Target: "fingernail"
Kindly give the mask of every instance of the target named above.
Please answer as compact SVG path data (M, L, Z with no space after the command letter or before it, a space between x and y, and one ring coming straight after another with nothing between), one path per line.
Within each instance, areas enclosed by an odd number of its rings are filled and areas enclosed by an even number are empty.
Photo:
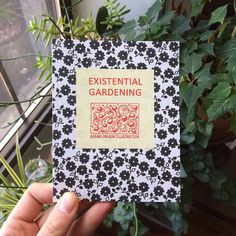
M70 192L66 193L65 193L62 197L59 203L59 209L64 212L68 214L71 214L74 208L77 207L78 201L77 197L72 193L68 193Z

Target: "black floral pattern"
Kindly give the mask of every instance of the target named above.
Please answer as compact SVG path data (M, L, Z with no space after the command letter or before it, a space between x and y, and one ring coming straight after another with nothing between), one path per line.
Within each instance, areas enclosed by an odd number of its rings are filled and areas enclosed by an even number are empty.
M75 95L71 95L67 97L67 100L68 104L72 106L75 105L76 101L76 96Z
M54 50L53 55L54 58L59 60L63 58L64 55L61 49L56 49L58 50Z
M62 147L65 148L70 148L72 146L72 142L71 139L67 138L63 140L62 143Z
M110 66L112 66L116 65L116 58L112 56L109 56L107 60L107 64Z
M105 58L105 54L101 51L97 51L95 54L95 58L100 61L101 61Z
M53 149L54 171L53 175L54 187L54 199L59 199L62 194L67 191L76 191L80 197L94 201L107 201L111 200L122 201L176 201L180 199L180 183L179 138L178 116L179 106L179 85L178 68L179 42L162 42L88 41L79 41L56 39L53 43L52 51L53 59ZM76 70L78 68L90 68L154 69L154 132L155 147L151 149L98 149L92 148L81 149L76 147Z
M59 75L63 77L66 77L68 73L68 69L64 66L62 66L58 71Z
M90 42L90 47L93 49L98 49L99 45L99 42L94 40Z
M63 126L62 130L64 134L69 135L72 131L72 127L71 126L66 124L66 125Z
M119 59L122 60L126 60L128 55L129 54L125 51L120 51L118 54Z
M69 84L74 85L76 84L76 76L74 75L68 75L68 79L67 80Z
M154 151L152 150L148 150L146 153L146 155L147 159L151 160L155 159L155 155L156 155Z
M65 40L64 43L64 47L68 49L72 49L74 46L74 42L71 40Z
M66 65L70 66L74 61L73 57L69 55L64 56L64 59L63 60Z
M70 171L74 171L76 168L76 164L74 162L70 161L68 161L66 165L66 169Z

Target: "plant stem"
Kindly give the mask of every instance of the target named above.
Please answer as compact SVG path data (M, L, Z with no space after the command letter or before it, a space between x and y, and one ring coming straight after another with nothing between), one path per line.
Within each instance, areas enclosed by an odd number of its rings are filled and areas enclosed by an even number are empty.
M61 8L71 9L72 8L83 1L84 0L80 0L76 2L75 3L68 7L61 6L63 7Z
M0 61L8 61L20 59L32 56L36 57L39 55L35 54L26 54L18 57L8 58L0 58ZM43 57L48 57L50 56L46 56L40 55Z
M47 97L51 97L51 95L39 95L41 96L33 97L34 98L19 101L15 101L11 102L0 101L0 107L13 105L15 104L22 103L31 102L38 99L38 98Z
M27 189L28 187L12 186L10 186L0 185L0 188L15 189Z
M48 17L48 18L58 30L65 40L66 37L63 32L62 32L60 28L52 18L53 17L43 14L43 16Z
M65 9L65 11L68 21L70 28L72 40L74 38L72 26L71 21L69 16L68 11L66 7L65 2L66 1L62 0L63 5Z
M133 210L135 222L135 232L134 236L138 236L138 221L136 208L136 204L137 203L133 202Z

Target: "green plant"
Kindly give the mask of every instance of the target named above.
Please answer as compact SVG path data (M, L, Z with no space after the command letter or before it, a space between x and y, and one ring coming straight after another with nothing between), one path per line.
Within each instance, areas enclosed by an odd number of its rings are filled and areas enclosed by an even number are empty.
M18 170L16 171L8 164L4 157L0 156L0 162L5 168L9 177L4 175L0 172L0 179L1 183L0 188L0 228L4 222L21 197L24 192L31 183L36 182L51 182L52 178L52 168L51 164L48 164L44 161L40 159L35 159L31 160L27 163L25 167L24 166L21 153L20 152L18 138L16 140L16 150L17 164Z
M183 165L184 171L187 175L182 182L184 188L191 186L191 182L196 181L209 183L213 190L213 197L226 201L232 204L236 203L235 193L236 185L227 175L216 168L212 154L206 152L207 145L212 134L213 126L213 122L219 118L229 118L231 127L231 131L235 131L236 94L235 85L236 80L235 53L236 36L235 31L235 25L236 19L235 15L226 18L227 9L228 5L222 6L213 11L209 19L202 20L200 16L204 6L207 1L191 1L192 5L192 15L188 17L182 15L178 15L175 11L168 11L162 15L161 12L163 1L157 0L144 16L140 16L137 22L134 20L127 22L118 32L121 38L127 40L177 40L181 42L180 74L181 140L181 160ZM182 221L176 222L174 215L176 211L182 211L184 215L183 207L173 209L167 204L165 209L177 236L184 230ZM183 190L183 200L181 205L190 204L190 199L184 195L186 193ZM191 191L186 191L189 195Z

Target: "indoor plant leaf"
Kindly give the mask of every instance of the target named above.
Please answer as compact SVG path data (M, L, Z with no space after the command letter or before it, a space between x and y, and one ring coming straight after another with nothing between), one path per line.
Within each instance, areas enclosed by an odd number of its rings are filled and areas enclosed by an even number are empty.
M198 99L202 94L203 90L204 89L198 86L192 85L194 84L189 84L185 89L183 93L183 99L189 110L193 107L196 103Z
M205 4L207 0L191 0L191 16L194 17L198 16L202 11Z
M225 17L227 13L227 5L228 7L227 3L226 5L220 7L215 10L211 13L211 17L209 23L209 25L219 22L222 24L223 24Z
M207 97L207 98L212 99L223 99L227 97L228 97L231 92L231 87L229 83L225 82L219 82L217 86L213 89Z
M202 64L202 60L201 62L202 55L200 54L192 53L191 56L185 58L185 64L183 68L183 69L186 73L187 74L189 73L194 74L194 72L196 72L199 68L200 70L200 68Z
M21 154L19 146L18 134L16 137L16 154L18 167L20 178L25 187L27 184L27 182L24 170L24 167Z

